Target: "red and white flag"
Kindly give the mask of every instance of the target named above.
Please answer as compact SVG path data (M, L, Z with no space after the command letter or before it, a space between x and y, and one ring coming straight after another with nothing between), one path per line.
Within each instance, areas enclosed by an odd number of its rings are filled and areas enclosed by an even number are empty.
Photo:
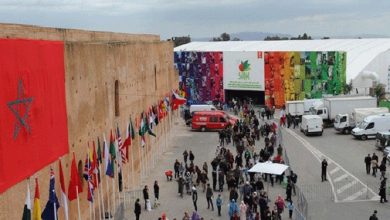
M64 178L62 167L61 160L59 160L59 169L60 179L61 195L63 202L64 211L65 215L65 219L67 220L69 219L68 204L68 199L66 194Z

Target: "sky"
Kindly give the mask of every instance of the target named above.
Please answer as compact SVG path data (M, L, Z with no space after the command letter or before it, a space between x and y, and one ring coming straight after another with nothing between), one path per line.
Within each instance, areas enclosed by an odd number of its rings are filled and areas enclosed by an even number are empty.
M223 32L231 33L244 32L261 32L282 33L296 36L305 32L312 36L353 36L366 34L390 36L390 0L384 0L0 0L0 23L9 23L30 24L42 26L132 33L144 33L161 35L161 39L167 39L173 36L185 36L189 35L194 38L219 36Z

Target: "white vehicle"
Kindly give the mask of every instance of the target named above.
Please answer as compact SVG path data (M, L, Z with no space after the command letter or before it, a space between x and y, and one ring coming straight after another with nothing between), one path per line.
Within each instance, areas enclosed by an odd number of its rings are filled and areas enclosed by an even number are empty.
M214 111L218 109L213 105L191 105L190 108L190 114L192 115L193 112L200 111Z
M316 115L303 115L302 117L302 121L300 127L301 132L305 132L303 133L307 136L309 134L317 134L322 135L323 131L323 121L321 117Z
M343 133L350 133L354 127L355 127L364 120L365 117L372 115L387 113L389 112L388 108L384 107L379 107L381 108L355 108L352 113L352 114L337 114L334 123L334 128L338 131L342 132Z
M326 124L332 124L338 114L351 114L355 108L377 108L377 102L376 98L369 96L339 96L337 97L332 97L324 98L323 105L318 106L314 106L311 110L311 114L318 115L323 119Z
M323 103L322 99L303 99L305 100L291 101L286 101L286 111L287 115L289 113L293 116L298 116L300 117L306 113L309 113L310 109L311 108L317 105L322 105Z
M302 116L304 113L304 101L302 100L298 100L300 101L286 101L286 113L291 115L294 116Z
M385 113L387 114L383 114L368 116L364 119L362 123L361 123L356 127L352 130L352 135L357 138L364 140L365 140L369 137L375 136L373 137L375 137L378 132L390 131L390 113Z

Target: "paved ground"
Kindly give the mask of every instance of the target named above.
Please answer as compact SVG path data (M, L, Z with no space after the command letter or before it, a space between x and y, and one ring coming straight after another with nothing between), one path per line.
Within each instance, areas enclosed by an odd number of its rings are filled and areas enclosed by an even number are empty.
M356 140L350 135L338 135L332 127L325 130L323 136L314 136L306 137L297 129L282 128L284 147L286 148L292 169L298 174L298 184L304 193L309 203L309 217L316 220L329 219L368 219L374 209L378 210L379 219L390 219L390 204L380 204L378 200L379 177L375 178L365 173L364 158L368 153L372 154L374 152L381 158L382 153L374 149L375 140L362 141ZM156 168L145 181L151 189L154 180L158 180L160 184L161 206L150 212L143 211L140 219L158 219L162 212L166 212L170 220L174 218L181 219L185 211L193 212L191 197L186 195L182 200L177 194L177 185L175 181L167 182L164 173L165 169L173 169L173 161L177 159L182 160L182 151L191 149L195 154L195 164L200 165L205 161L209 163L214 155L216 144L218 140L217 134L212 132L191 132L188 127L184 126L180 120L174 127L170 148L162 154ZM218 217L216 211L212 212L208 209L204 192L199 192L198 206L201 216L207 219L227 219L227 192L223 193L224 203L221 218ZM328 159L328 182L321 182L320 173L321 168L320 161L324 158ZM274 199L278 193L285 195L284 190L281 186L270 188L270 198ZM134 219L132 203L126 212L126 219ZM263 138L259 144L263 145ZM257 143L257 152L260 147ZM286 212L283 218L287 219Z
M307 198L309 203L309 216L313 219L368 219L374 209L378 210L379 215L379 219L390 219L390 204L380 204L378 200L379 176L375 178L365 173L364 157L369 153L376 153L381 159L382 153L374 149L375 140L362 141L354 139L352 135L343 135L336 133L332 127L324 130L323 136L314 136L306 137L297 129L283 129L283 138L286 144L286 148L292 165L300 177L298 181ZM321 167L320 162L324 158L328 159L328 181L322 183L320 176Z
M214 132L193 132L180 121L179 119L174 127L170 148L162 154L157 166L155 170L151 172L150 176L146 178L146 182L151 190L152 188L154 180L158 180L160 184L160 188L161 206L149 212L142 210L141 219L156 220L160 217L162 212L165 212L170 220L174 218L178 219L182 219L184 211L192 212L194 210L190 194L183 197L185 198L180 198L177 193L177 181L168 182L163 172L167 169L173 169L173 164L175 159L183 160L182 154L185 149L194 151L195 157L195 165L201 166L205 162L207 162L209 166L209 170L211 170L210 162L215 154L215 147L218 141L218 135ZM225 189L222 194L224 202L222 209L222 217L218 217L216 209L214 212L207 209L207 204L205 194L198 188L198 206L199 214L207 220L212 219L228 219L227 211L228 200L227 202L228 194L225 184ZM269 187L270 198L273 204L274 200L278 194L285 196L285 191L280 185L276 184L274 187ZM126 212L126 219L135 219L133 212L133 205L132 203ZM287 212L284 212L283 219L288 219ZM264 139L261 139L261 146L263 145ZM259 151L260 147L257 146L256 150ZM229 149L236 151L230 146ZM217 193L213 194L216 198ZM211 175L209 177L211 180Z

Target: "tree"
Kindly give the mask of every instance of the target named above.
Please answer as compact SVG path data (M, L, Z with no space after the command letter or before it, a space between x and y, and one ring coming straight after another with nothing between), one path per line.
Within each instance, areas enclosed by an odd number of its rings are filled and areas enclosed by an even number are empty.
M298 37L291 37L290 40L310 40L313 38L310 36L306 34L308 33L304 33L301 37L301 35L298 35Z
M374 93L377 99L377 100L378 105L381 100L385 99L386 91L385 93L385 88L383 84L377 84L374 89Z
M185 44L190 43L191 41L190 35L186 36L178 37L172 37L171 39L174 43L174 47L175 47Z
M234 41L241 41L238 37L235 37L231 40Z
M266 36L268 37L264 38L264 41L269 41L273 40L271 41L284 40L289 40L288 37L281 37L277 35L273 36Z
M230 41L230 35L225 32L223 33L218 37L215 37L211 40L214 41Z

